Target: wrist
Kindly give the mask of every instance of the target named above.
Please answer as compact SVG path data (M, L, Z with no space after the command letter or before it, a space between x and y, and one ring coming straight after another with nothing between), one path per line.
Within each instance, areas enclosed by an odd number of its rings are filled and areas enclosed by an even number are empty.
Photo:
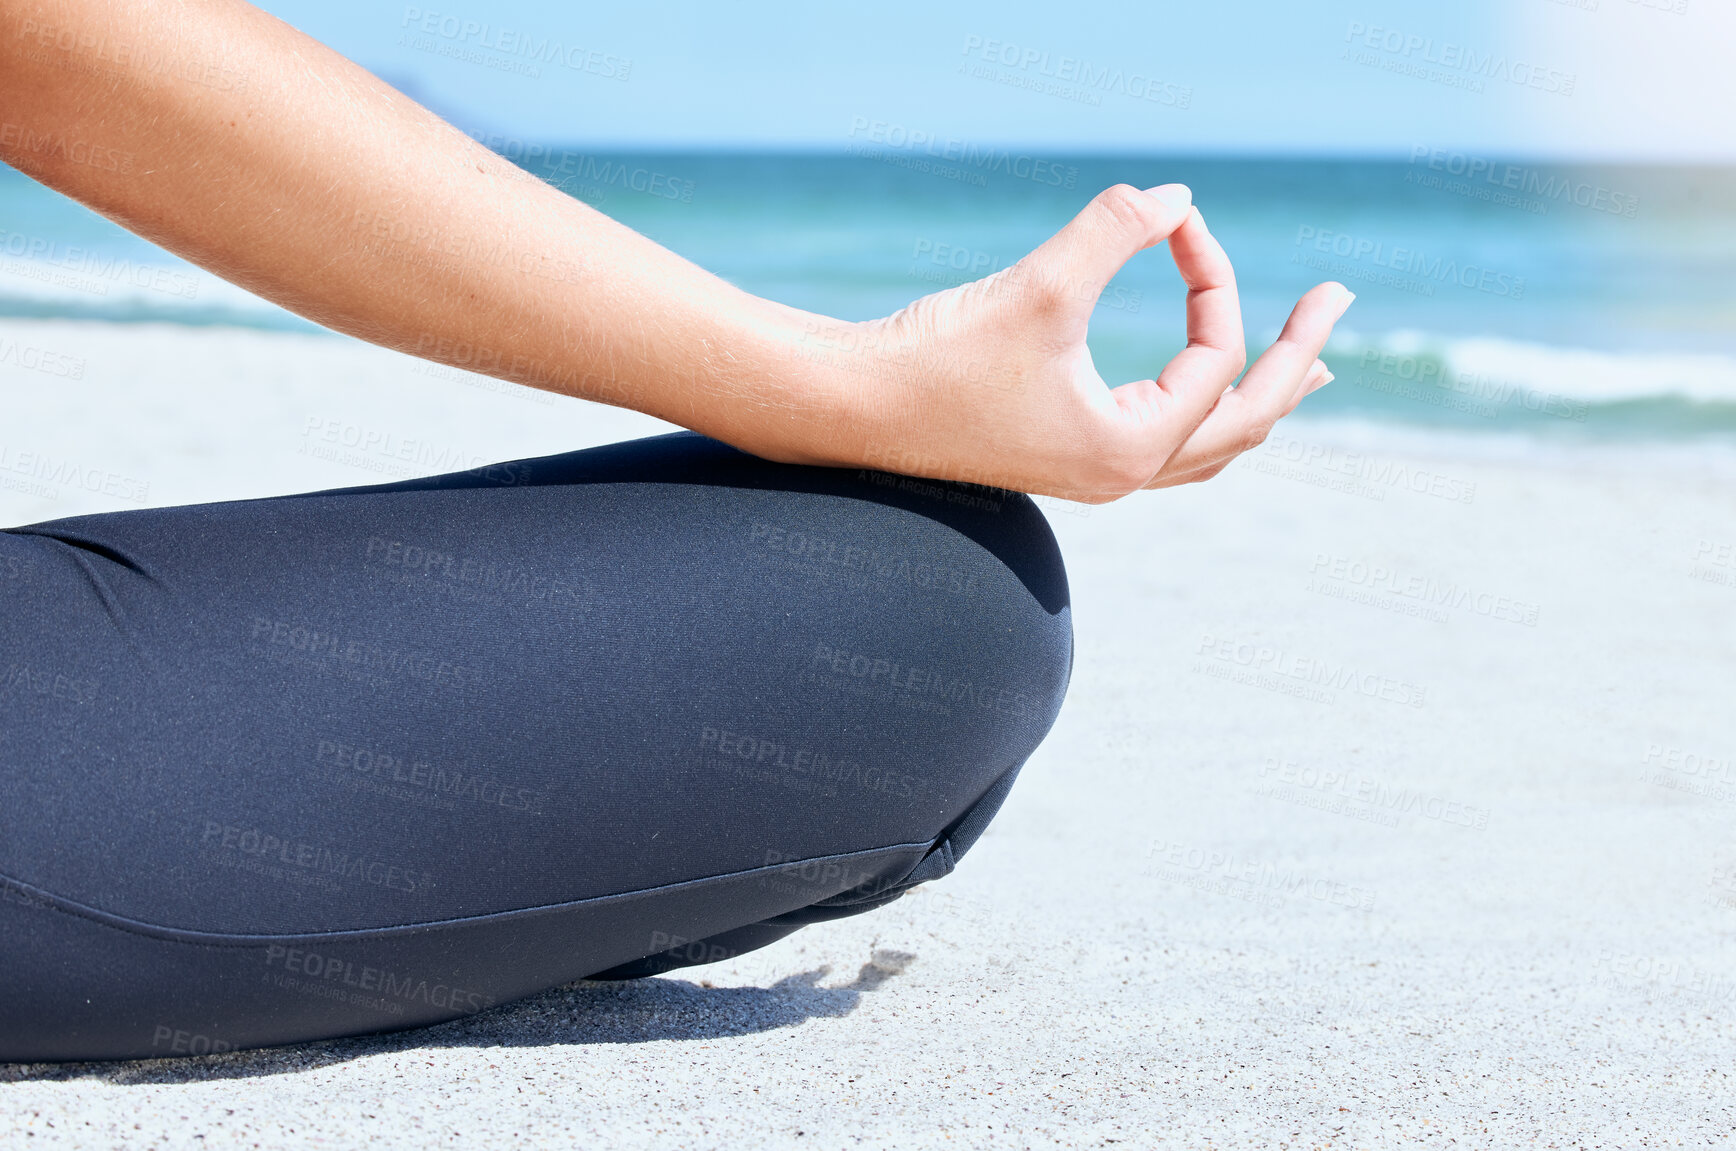
M774 391L766 410L757 414L769 440L765 447L749 449L780 461L826 466L869 466L875 443L883 442L889 427L898 358L883 321L850 322L771 303L763 329L772 333L768 378Z

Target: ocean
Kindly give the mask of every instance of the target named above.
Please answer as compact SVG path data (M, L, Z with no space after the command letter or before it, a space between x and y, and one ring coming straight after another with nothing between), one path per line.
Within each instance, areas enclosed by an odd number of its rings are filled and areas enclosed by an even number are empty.
M889 141L855 148L851 155L617 154L493 139L486 141L528 170L748 290L822 313L855 320L889 313L921 295L983 276L1020 258L1108 184L1185 182L1237 267L1252 352L1266 344L1301 291L1322 279L1340 279L1359 295L1325 356L1338 380L1307 400L1298 416L1547 441L1639 440L1736 444L1736 169L1556 165L1421 149L1397 161L1033 155L993 149L959 156ZM0 315L317 332L313 325L201 271L9 169L0 169ZM1105 290L1092 322L1091 347L1100 371L1112 383L1154 374L1183 341L1180 281L1162 249L1139 254Z

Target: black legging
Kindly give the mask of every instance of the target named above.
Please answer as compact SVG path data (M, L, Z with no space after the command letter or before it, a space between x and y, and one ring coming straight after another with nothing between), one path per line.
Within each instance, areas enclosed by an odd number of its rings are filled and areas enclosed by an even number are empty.
M295 496L74 517L0 533L0 1060L64 1060L200 1053L405 1028L452 1018L582 977L626 978L733 956L818 920L862 912L946 872L980 833L1057 714L1072 664L1068 595L1058 547L1027 497L880 473L774 465L687 432L441 477Z

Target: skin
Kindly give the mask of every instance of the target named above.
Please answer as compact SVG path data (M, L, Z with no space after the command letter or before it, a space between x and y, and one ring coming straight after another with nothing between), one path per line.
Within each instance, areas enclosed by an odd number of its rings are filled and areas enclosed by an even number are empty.
M1302 297L1277 341L1248 368L1233 269L1184 186L1109 188L1025 259L983 280L925 297L887 318L852 324L764 300L738 289L520 170L325 46L238 0L0 0L0 159L195 264L325 326L389 348L528 385L640 410L776 461L879 469L1104 503L1139 489L1205 480L1264 438L1307 392L1332 378L1317 356L1353 296L1338 283L1321 284ZM1108 388L1090 360L1085 333L1098 292L1133 254L1165 241L1187 286L1187 346L1153 378Z

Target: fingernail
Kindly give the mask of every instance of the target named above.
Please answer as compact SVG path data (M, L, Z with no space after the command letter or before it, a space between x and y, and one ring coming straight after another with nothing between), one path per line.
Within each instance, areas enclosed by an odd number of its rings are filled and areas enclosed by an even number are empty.
M1335 374L1329 370L1324 373L1320 383L1322 385L1332 382L1335 378Z
M1185 213L1193 205L1191 189L1187 185L1179 183L1171 183L1147 189L1148 194L1152 195L1169 208L1179 213Z
M1342 285L1339 285L1339 289L1343 298L1340 307L1340 315L1344 312L1356 298L1355 294Z

